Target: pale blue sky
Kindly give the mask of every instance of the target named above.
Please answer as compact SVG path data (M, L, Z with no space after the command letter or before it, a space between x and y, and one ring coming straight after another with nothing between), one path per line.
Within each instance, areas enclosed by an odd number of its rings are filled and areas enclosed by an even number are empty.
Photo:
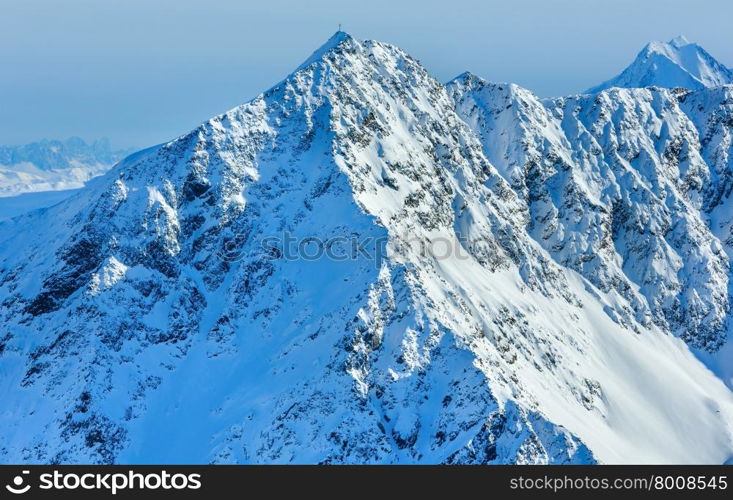
M64 138L76 134L88 140L107 135L116 146L143 147L170 139L195 127L201 121L246 101L283 78L336 30L339 23L356 38L380 40L398 45L418 59L440 80L446 81L467 69L493 81L513 81L543 96L572 94L617 74L650 39L667 40L680 33L701 44L721 62L733 67L733 2L725 0L697 0L693 2L650 0L613 0L413 1L386 0L332 1L133 0L1 0L0 13L0 144L16 144L44 138Z

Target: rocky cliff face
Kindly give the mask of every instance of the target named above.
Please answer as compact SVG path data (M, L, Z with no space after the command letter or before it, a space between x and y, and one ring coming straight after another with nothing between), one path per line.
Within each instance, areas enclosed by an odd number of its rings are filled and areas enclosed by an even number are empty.
M696 348L715 351L726 342L726 321L730 306L728 292L730 264L723 245L708 222L711 213L730 195L731 167L727 157L729 128L711 123L710 111L695 108L694 99L706 101L710 93L720 93L719 89L703 90L693 93L663 89L614 89L595 95L556 99L543 103L529 92L514 85L492 84L467 74L448 84L460 114L481 137L486 155L530 206L529 232L559 263L578 272L601 289L626 302L610 314L624 326L655 324L680 336ZM704 137L717 132L715 151Z
M528 463L655 462L723 462L733 453L731 392L690 351L689 346L716 352L724 342L729 305L724 206L728 199L730 126L719 116L725 97L709 97L694 120L688 113L696 95L659 91L620 91L542 103L519 87L490 85L466 74L445 88L399 48L338 33L287 78L251 102L215 118L170 143L129 156L104 178L60 205L0 224L0 359L7 396L0 407L0 460L7 462Z

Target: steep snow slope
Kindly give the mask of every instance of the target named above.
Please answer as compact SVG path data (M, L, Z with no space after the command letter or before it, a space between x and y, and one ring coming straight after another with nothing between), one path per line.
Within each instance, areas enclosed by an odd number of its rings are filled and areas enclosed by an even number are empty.
M667 42L654 41L646 45L631 64L621 73L615 77L597 86L587 90L586 93L594 93L613 87L637 88L655 86L670 88L681 87L694 90L733 83L733 72L720 63L699 45L690 42L681 35Z
M0 379L5 397L0 406L0 459L5 462L245 462L516 463L669 462L721 463L733 455L733 398L729 390L693 356L685 343L665 331L671 323L661 308L658 321L619 320L619 311L634 310L629 297L584 278L585 268L561 260L536 237L534 201L514 182L508 162L488 162L484 138L458 117L452 97L411 57L394 47L337 33L293 74L251 102L215 118L183 137L126 159L102 179L55 207L0 224ZM714 349L717 337L714 320L719 312L702 283L723 260L695 239L684 249L699 254L699 272L679 286L681 294L699 285L713 333L691 340ZM319 250L316 241L330 241L331 257L302 258ZM284 234L301 244L303 251L293 255ZM547 124L562 142L563 127ZM619 261L609 272L623 275ZM32 228L47 227L42 239Z

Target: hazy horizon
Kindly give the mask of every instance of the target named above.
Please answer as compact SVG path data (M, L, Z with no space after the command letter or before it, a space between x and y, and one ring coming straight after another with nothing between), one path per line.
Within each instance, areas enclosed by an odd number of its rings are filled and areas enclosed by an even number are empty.
M433 76L444 82L467 70L493 81L514 82L544 97L577 93L620 72L649 40L668 40L680 34L701 45L726 66L733 66L733 41L728 24L733 15L733 4L720 1L701 1L693 11L656 0L639 4L627 0L610 3L572 1L550 2L424 2L421 10L383 0L357 6L329 0L306 6L289 0L249 6L232 0L219 0L203 5L198 2L163 0L150 4L138 0L102 4L89 0L73 0L60 4L46 0L30 0L21 4L6 5L0 18L0 60L6 76L0 82L0 144L8 145L78 136L88 141L107 136L115 148L141 148L175 138L208 118L247 101L281 80L337 30L339 24L355 38L379 40L397 45L421 61Z

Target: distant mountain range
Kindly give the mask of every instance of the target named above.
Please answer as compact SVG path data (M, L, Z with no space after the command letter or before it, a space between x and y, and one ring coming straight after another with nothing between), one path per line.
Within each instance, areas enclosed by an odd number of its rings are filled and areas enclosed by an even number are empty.
M131 150L112 150L108 139L100 139L89 144L76 136L65 141L45 140L19 146L0 146L0 197L11 196L31 192L63 190L79 188L90 179L105 172L114 164L133 151Z

